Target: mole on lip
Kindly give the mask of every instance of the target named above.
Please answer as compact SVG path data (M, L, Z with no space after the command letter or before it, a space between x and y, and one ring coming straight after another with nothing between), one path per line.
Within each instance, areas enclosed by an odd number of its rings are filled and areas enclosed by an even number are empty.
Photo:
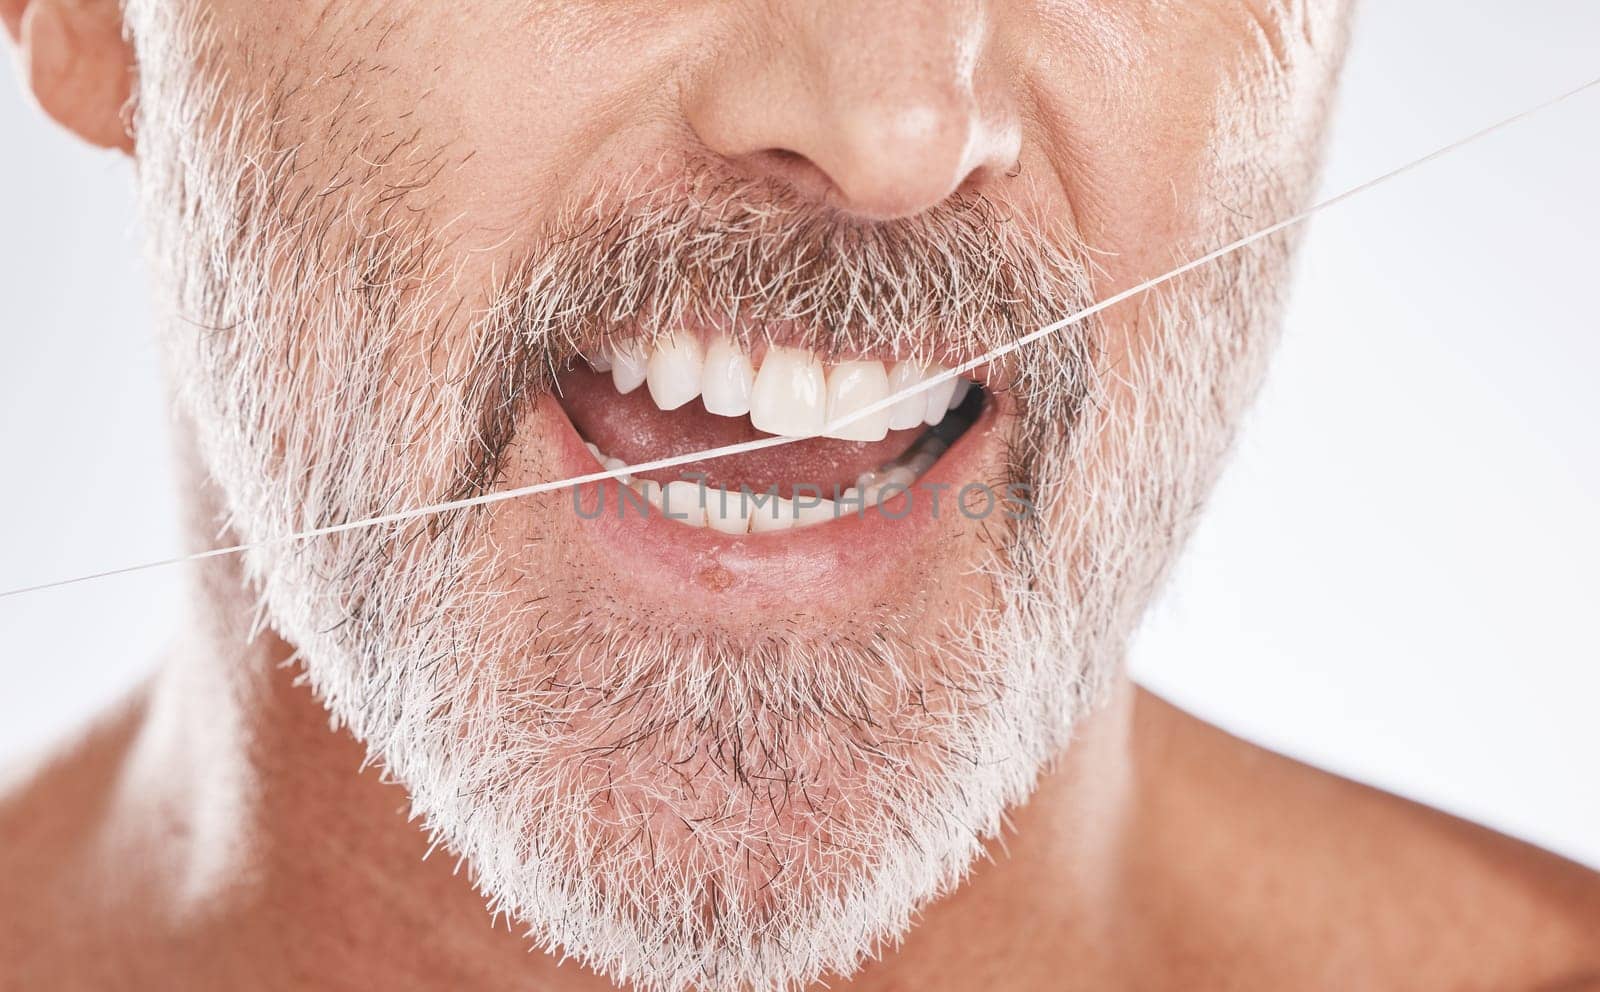
M694 577L697 582L708 590L714 592L720 592L725 591L734 585L735 579L733 573L723 566L716 563L711 563L698 568L695 572Z

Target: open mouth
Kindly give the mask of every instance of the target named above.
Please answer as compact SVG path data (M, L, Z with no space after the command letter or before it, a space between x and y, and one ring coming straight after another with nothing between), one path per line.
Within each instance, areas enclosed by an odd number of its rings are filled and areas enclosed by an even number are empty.
M633 340L569 369L557 378L556 399L597 463L609 469L774 436L803 438L793 443L619 478L643 514L645 506L680 524L737 536L811 527L872 511L914 488L990 408L991 395L973 379L950 379L825 434L824 428L945 370L904 361L853 360L827 363L807 349L771 346L755 357L728 338L678 334L647 345Z

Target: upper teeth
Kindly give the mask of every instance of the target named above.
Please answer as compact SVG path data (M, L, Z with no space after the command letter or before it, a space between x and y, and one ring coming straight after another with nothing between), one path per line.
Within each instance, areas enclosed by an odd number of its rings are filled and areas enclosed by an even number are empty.
M889 431L936 424L965 397L969 382L952 378L842 426L824 428L944 371L940 365L926 367L903 361L887 369L881 361L848 361L826 366L809 350L771 346L757 369L736 342L720 337L704 347L697 335L664 336L650 348L635 340L626 341L591 363L597 371L610 371L616 390L625 394L645 383L652 399L661 410L674 410L700 396L708 413L733 417L748 415L758 431L785 436L823 436L845 440L874 441L883 439Z

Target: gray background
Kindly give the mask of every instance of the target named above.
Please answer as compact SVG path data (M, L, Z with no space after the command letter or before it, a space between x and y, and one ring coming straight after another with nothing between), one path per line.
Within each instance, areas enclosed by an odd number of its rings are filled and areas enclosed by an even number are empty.
M1328 213L1311 226L1275 371L1198 536L1134 647L1133 670L1145 685L1255 741L1499 827L1600 867L1600 651L1596 648L1600 399L1600 325L1592 290L1600 261L1600 90L1596 90ZM163 391L147 310L125 160L80 146L47 124L13 84L0 86L0 589L171 555L180 550ZM1342 190L1600 73L1600 4L1590 0L1380 0L1363 10L1339 106L1324 192ZM43 744L128 690L183 623L182 569L169 567L0 601L0 762Z

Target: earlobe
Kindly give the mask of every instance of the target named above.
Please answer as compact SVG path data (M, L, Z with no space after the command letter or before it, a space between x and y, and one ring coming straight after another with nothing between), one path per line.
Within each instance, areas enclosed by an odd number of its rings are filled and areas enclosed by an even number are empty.
M41 108L57 122L94 145L132 153L135 143L122 114L130 96L134 67L132 52L122 32L120 5L114 0L33 0L23 6L16 31L25 78Z

